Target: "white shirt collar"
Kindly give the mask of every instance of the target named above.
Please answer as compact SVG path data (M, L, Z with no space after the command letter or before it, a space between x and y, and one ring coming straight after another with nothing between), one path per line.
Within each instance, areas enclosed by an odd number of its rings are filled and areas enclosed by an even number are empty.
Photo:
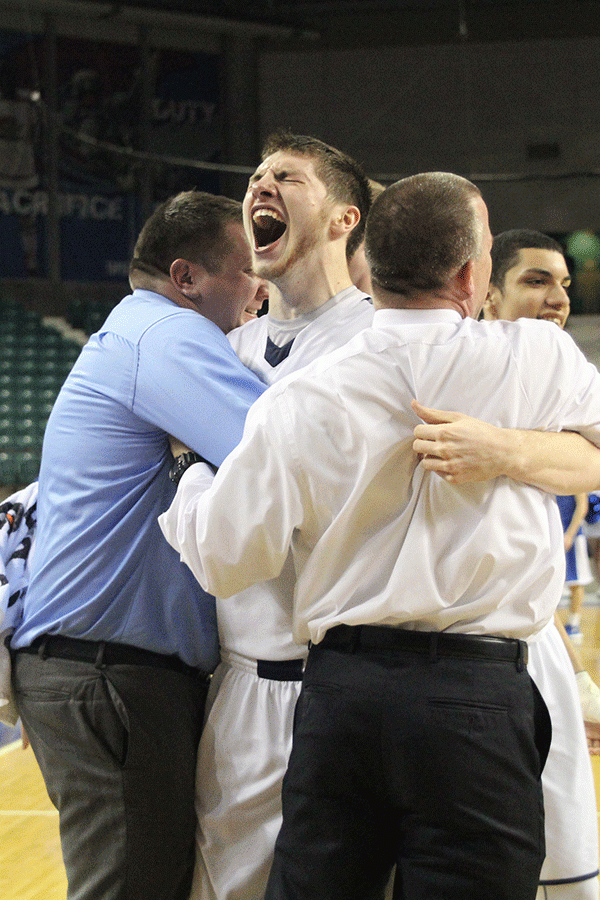
M384 328L389 326L430 324L436 322L459 323L463 318L458 311L444 308L420 309L401 309L383 308L375 311L373 322L373 328Z

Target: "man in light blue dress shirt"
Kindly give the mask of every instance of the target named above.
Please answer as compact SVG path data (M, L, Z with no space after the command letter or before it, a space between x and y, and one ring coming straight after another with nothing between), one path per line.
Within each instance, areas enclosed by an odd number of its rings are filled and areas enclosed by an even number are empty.
M86 345L56 400L45 434L39 482L39 525L35 557L22 619L12 638L14 690L18 709L42 771L50 797L59 810L62 847L71 898L87 900L187 900L194 861L194 775L208 676L219 660L214 600L206 594L160 533L156 519L174 498L168 435L173 435L217 467L240 439L247 410L265 386L240 363L225 337L258 289L238 202L190 190L164 202L149 219L138 238L130 270L131 295L124 298Z

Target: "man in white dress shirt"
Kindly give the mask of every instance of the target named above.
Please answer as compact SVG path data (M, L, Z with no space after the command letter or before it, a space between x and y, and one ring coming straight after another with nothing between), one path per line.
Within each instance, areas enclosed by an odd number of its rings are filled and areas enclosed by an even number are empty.
M589 744L592 751L598 753L598 692L575 649L571 647L559 617L556 613L553 620L529 644L528 668L548 707L552 723L552 741L542 780L545 815L546 855L540 877L538 900L598 900L598 824L593 776L582 718L583 707ZM491 281L483 312L487 320L524 318L547 320L564 329L570 310L568 290L571 280L563 249L554 239L537 231L517 229L497 234L493 240ZM438 425L418 426L419 440L435 439ZM427 455L425 465L434 467L436 454L429 440L418 448ZM594 477L593 458L578 459L582 475ZM490 452L485 439L474 442L468 453ZM448 414L430 410L426 421L442 421ZM558 485L559 492L568 493L567 486ZM574 438L565 434L551 438Z
M291 747L293 718L307 647L293 639L289 598L294 588L291 556L279 577L254 586L218 607L219 636L222 661L215 673L207 706L209 711L200 744L196 779L197 845L191 900L246 900L263 897L281 817L281 784ZM372 323L373 308L368 296L352 285L347 260L361 243L370 200L369 182L359 166L348 156L314 138L282 132L266 139L261 162L250 181L244 204L244 219L256 274L269 280L269 313L227 335L239 358L268 385L340 346Z
M578 431L600 445L600 377L567 336L548 324L475 322L488 290L491 238L485 205L476 187L456 176L432 173L399 181L375 200L367 236L377 310L372 327L344 348L268 392L251 408L241 445L225 460L210 489L202 495L203 465L184 475L174 504L161 522L164 532L206 589L223 598L281 574L291 548L296 577L292 608L295 640L311 644L297 716L294 744L283 792L284 816L266 897L366 899L378 896L397 863L396 896L469 900L534 898L544 853L540 774L549 742L547 712L525 669L526 640L551 618L564 578L561 525L552 496L505 478L459 486L426 470L413 450L413 396L432 407L453 408L504 427Z

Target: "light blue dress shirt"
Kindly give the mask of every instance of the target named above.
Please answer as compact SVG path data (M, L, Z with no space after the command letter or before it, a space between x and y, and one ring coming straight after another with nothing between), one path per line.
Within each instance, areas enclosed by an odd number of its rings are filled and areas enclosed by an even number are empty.
M158 529L157 516L169 507L176 490L167 475L172 461L167 437L170 433L218 466L241 438L247 409L266 387L240 363L220 328L196 312L181 308L163 296L138 289L115 307L102 328L91 336L57 398L45 433L39 482L38 531L30 584L21 621L13 636L12 647L28 646L39 634L48 633L90 640L118 642L165 654L176 654L190 665L212 670L218 661L218 643L214 602L203 590Z

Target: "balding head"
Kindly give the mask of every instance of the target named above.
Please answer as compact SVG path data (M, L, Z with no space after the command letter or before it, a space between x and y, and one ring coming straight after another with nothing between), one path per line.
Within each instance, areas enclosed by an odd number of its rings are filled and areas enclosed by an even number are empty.
M390 186L375 199L368 219L365 246L373 283L388 292L401 295L407 299L443 288L451 276L468 262L479 255L482 239L482 229L475 202L481 196L477 187L462 177L450 173L432 172L408 177Z

